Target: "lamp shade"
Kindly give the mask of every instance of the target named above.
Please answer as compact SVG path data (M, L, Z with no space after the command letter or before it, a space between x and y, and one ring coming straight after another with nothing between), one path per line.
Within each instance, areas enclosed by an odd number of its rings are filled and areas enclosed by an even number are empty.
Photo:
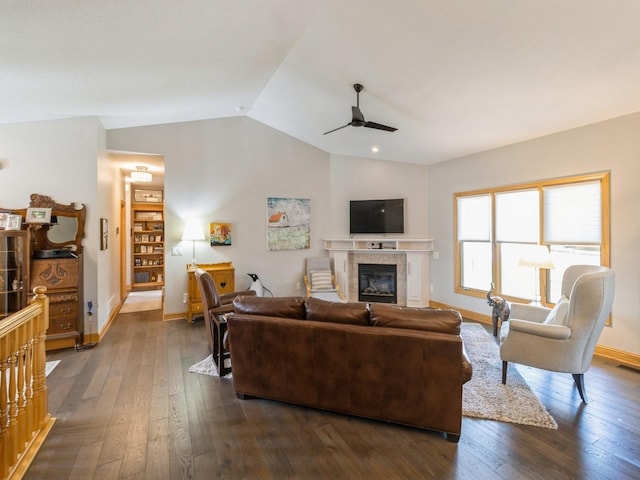
M518 262L518 266L541 268L554 268L555 266L551 257L550 252L548 247L544 245L538 245L526 250L526 253L521 256Z
M204 231L201 224L195 220L190 220L186 223L182 237L183 241L189 240L190 241L201 240L205 239Z

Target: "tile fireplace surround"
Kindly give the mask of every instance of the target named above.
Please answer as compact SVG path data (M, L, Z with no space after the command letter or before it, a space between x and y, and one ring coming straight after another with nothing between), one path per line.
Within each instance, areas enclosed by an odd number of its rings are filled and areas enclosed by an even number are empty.
M325 248L333 259L336 279L348 301L358 301L358 264L385 264L396 265L397 275L396 285L397 293L397 304L403 306L424 307L429 305L429 277L430 259L433 249L434 240L422 239L379 239L364 238L362 239L325 240Z
M387 254L383 253L371 254L357 252L353 252L349 257L348 299L357 301L359 296L358 275L358 264L375 264L396 265L396 279L397 305L406 305L407 299L407 283L406 260L406 255L399 253L391 253Z

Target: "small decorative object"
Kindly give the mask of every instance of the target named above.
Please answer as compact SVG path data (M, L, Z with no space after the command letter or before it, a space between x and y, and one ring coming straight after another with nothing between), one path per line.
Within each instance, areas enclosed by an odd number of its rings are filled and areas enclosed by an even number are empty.
M7 230L19 230L21 229L22 221L22 216L20 215L9 215L7 220L7 224L5 228Z
M18 289L18 284L19 286L18 280L14 278L13 282L12 283L12 289L15 291L19 290Z
M280 250L310 249L310 199L297 199L273 197L267 197L267 250L273 251Z
M100 218L101 233L101 237L100 249L103 250L107 250L108 248L108 219L104 218Z
M27 210L25 223L34 224L46 224L50 223L51 219L51 208L40 208L29 207Z
M493 308L492 313L493 335L497 337L498 322L502 326L502 323L508 321L510 313L510 306L509 302L498 296L491 297L494 286L492 281L490 290L487 293L487 298L489 306Z
M210 225L210 246L226 246L232 244L231 223L227 223L212 222Z
M134 202L163 203L163 194L162 190L152 190L134 189Z

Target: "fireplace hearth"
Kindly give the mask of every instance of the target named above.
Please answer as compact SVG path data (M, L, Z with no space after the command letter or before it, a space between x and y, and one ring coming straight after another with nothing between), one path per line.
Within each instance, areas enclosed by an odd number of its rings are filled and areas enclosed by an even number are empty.
M397 266L393 264L358 264L358 300L362 302L393 303L391 304L397 304Z

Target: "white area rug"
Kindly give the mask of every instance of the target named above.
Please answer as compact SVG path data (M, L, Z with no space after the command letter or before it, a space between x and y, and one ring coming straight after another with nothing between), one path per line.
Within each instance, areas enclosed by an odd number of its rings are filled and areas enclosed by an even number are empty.
M154 290L152 291L148 291L130 292L119 312L120 313L128 313L153 310L162 309L162 290Z
M211 353L207 358L190 367L188 371L191 373L196 373L206 375L214 376L218 377L218 371L216 366L213 360L213 356ZM232 373L229 373L222 378L232 378ZM226 362L230 362L227 358ZM229 363L224 364L229 366Z
M463 386L463 416L481 418L513 423L537 426L552 429L557 429L557 423L540 402L516 369L514 364L509 364L507 376L507 385L502 385L502 363L499 352L499 348L494 339L481 325L464 322L462 326L462 335L466 349L473 367L473 378Z
M57 367L60 362L60 360L56 360L54 361L50 361L46 362L45 369L45 373L47 377L48 377L51 372Z

